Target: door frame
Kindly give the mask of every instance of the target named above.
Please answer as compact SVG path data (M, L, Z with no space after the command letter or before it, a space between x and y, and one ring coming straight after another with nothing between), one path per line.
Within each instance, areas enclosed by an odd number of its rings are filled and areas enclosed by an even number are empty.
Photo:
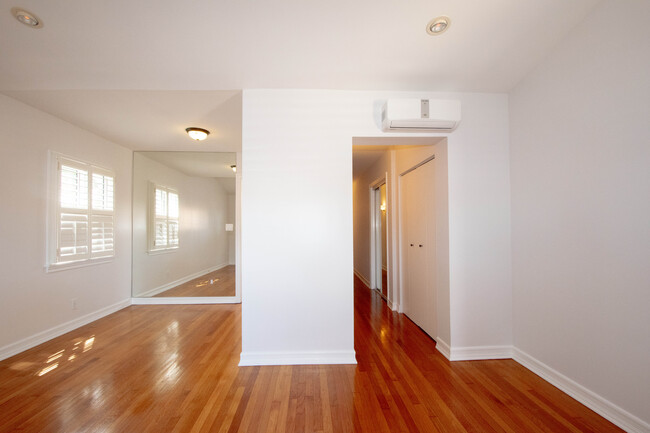
M375 179L369 186L369 190L370 198L369 202L370 224L370 290L377 288L377 262L381 259L381 255L377 255L377 239L378 227L381 227L381 211L377 212L379 208L379 204L376 199L376 192L382 185L386 185L386 196L388 201L388 172L385 172L383 177ZM382 227L388 244L388 232L387 227ZM387 272L390 273L390 261L387 262ZM386 221L388 221L388 203L386 207ZM388 298L388 287L386 291ZM381 272L381 265L379 269Z

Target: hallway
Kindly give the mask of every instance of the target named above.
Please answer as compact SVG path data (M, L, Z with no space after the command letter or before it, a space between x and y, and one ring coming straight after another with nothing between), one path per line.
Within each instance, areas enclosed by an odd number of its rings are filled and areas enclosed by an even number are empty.
M355 337L358 366L315 366L237 367L241 346L241 305L132 306L8 359L0 363L0 432L22 431L205 432L412 432L492 431L539 432L622 431L512 360L449 363L435 348L435 344L406 317L390 311L380 297L355 278Z

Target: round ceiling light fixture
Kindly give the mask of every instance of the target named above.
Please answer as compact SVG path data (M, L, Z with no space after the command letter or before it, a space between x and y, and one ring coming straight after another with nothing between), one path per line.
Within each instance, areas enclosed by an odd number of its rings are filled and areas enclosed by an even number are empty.
M32 28L41 28L43 25L41 21L33 14L20 8L15 7L11 9L12 15L20 22L25 25Z
M449 28L451 21L449 17L445 16L440 16L431 20L427 25L426 30L428 34L433 35L439 35L445 32Z
M210 133L208 130L201 128L194 127L193 127L186 128L186 131L190 137L191 138L195 140L200 141L205 140Z

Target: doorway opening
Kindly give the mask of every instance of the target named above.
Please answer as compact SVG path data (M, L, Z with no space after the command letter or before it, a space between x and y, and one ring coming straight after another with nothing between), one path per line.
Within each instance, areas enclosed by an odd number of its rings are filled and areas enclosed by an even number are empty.
M353 138L353 192L354 270L357 277L368 289L378 292L392 310L405 314L433 338L448 341L449 315L449 251L448 246L449 226L447 163L447 141L445 137L381 137L381 138Z

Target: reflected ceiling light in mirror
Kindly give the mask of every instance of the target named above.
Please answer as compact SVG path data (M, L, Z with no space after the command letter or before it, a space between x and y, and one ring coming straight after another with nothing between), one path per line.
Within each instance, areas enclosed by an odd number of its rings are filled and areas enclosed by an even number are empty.
M194 127L187 127L186 131L190 137L191 138L198 141L201 141L206 139L210 132L207 130L202 128Z
M449 28L451 21L449 17L445 16L440 16L431 20L427 25L426 30L428 34L433 35L439 35L445 32Z

